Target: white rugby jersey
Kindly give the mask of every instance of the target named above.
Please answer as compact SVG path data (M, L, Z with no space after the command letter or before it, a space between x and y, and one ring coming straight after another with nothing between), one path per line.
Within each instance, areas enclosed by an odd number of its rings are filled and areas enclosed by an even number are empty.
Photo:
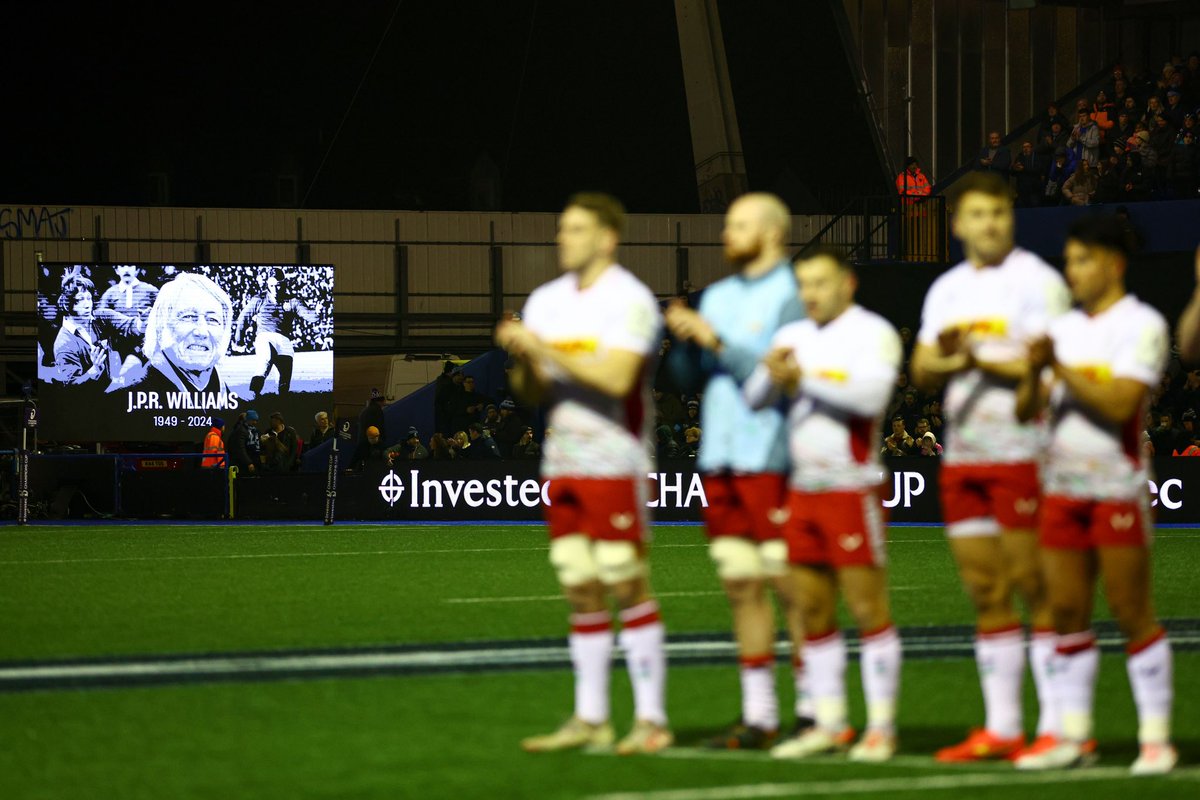
M977 268L968 262L961 263L937 279L925 297L918 342L937 348L939 332L955 326L967 333L970 349L977 359L990 362L1005 362L1024 357L1029 339L1045 334L1051 321L1067 311L1071 304L1070 294L1061 275L1034 254L1015 248L999 266ZM944 408L948 423L944 462L968 464L1012 463L1036 460L1044 440L1040 425L1019 423L1015 413L1015 386L986 375L981 369L972 369L953 376L946 383Z
M1088 412L1075 401L1061 380L1051 390L1049 442L1042 477L1045 494L1087 499L1134 500L1145 497L1149 469L1141 449L1140 432L1145 406L1123 425L1113 425ZM1156 310L1128 294L1118 302L1094 317L1075 309L1053 323L1050 330L1057 360L1063 365L1083 372L1093 381L1103 383L1118 378L1134 379L1152 389L1160 382L1167 358L1169 337L1167 323Z
M879 453L880 419L889 402L902 360L902 345L898 334L885 319L855 304L822 327L809 319L787 324L775 333L769 349L790 348L802 372L799 390L788 411L788 435L791 464L790 486L805 491L833 491L862 489L880 484L883 469ZM759 365L743 387L746 400L753 407L762 407L779 401L780 393L771 383L765 366Z
M651 432L654 411L649 386L656 358L647 358L642 375L626 398L612 398L569 381L551 364L546 369L554 378L552 405L547 424L554 429L543 450L542 472L544 476L608 477L645 476L651 467ZM566 273L536 289L527 300L522 316L525 326L557 350L599 358L609 350L622 350L655 357L661 341L662 316L654 294L624 267L616 264L609 266L589 288L580 290L576 273Z

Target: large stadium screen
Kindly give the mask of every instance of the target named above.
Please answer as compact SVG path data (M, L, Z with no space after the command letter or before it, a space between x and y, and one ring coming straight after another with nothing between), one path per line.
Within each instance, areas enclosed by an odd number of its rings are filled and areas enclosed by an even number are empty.
M40 265L38 280L38 395L43 438L73 441L199 441L216 417L231 427L239 414L253 408L263 420L276 411L302 434L318 410L330 410L333 385L333 266L325 265L45 264Z

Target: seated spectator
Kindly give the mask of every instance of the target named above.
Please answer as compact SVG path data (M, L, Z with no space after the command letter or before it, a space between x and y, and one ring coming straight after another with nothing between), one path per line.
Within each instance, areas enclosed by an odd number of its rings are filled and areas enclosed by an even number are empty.
M455 455L446 438L440 431L432 435L429 444L428 449L432 460L452 460Z
M930 424L928 419L924 417L920 417L917 421L914 427L913 434L915 440L920 441L924 434L930 432Z
M314 418L315 425L307 444L307 448L311 449L329 439L333 438L336 434L335 428L332 425L328 413L324 411L319 411Z
M466 451L470 449L471 443L470 438L466 432L460 430L455 433L448 442L449 445L456 459L468 457Z
M1069 149L1059 148L1054 153L1054 157L1049 167L1044 193L1044 205L1055 206L1063 204L1062 188L1066 180L1075 172L1076 165Z
M1117 126L1115 127L1109 140L1112 144L1119 144L1123 146L1135 132L1135 122L1129 111L1122 109L1119 113L1117 119Z
M1092 165L1099 158L1100 130L1088 111L1084 109L1079 112L1076 124L1073 129L1068 140L1068 148L1073 150L1077 162L1087 162Z
M524 430L527 426L517 411L514 401L506 398L499 406L499 421L493 432L493 436L499 449L502 454L511 454L513 448L522 435Z
M225 423L223 419L216 417L212 417L211 426L205 436L202 451L204 456L201 462L201 468L223 468L227 466L226 448L223 439Z
M1185 375L1183 381L1174 398L1174 405L1177 410L1185 411L1200 408L1200 369L1191 369Z
M1200 442L1200 431L1197 430L1197 414L1194 409L1189 408L1181 414L1181 426L1184 434L1183 439L1191 445L1195 445Z
M657 425L666 425L674 432L678 426L682 426L686 416L686 410L678 394L665 392L655 387L653 394L655 403L656 421Z
M686 430L687 427L698 426L700 421L700 404L698 400L693 399L686 402L686 411L684 420L681 426Z
M424 460L430 457L428 449L420 442L419 433L415 427L410 427L403 441L385 450L385 457L389 465L398 460Z
M1162 411L1159 415L1159 424L1150 434L1150 439L1157 455L1167 456L1178 450L1184 449L1191 443L1182 429L1175 425L1173 414L1169 411Z
M898 416L903 417L905 422L906 427L915 426L922 415L922 411L918 402L918 394L915 389L909 388L904 393L901 404L897 410L893 413L893 417Z
M906 160L904 170L897 176L895 183L899 195L906 198L906 203L913 204L917 202L916 198L929 196L931 192L931 185L929 180L921 170L919 160L914 156L909 156Z
M1169 169L1170 173L1171 190L1174 196L1181 199L1193 198L1197 193L1198 182L1197 177L1197 171L1200 161L1197 157L1197 148L1195 138L1192 132L1184 130L1180 133L1171 156Z
M1071 205L1080 206L1085 206L1090 204L1097 187L1097 175L1089 162L1085 160L1080 162L1078 169L1065 181L1062 191L1063 196Z
M884 443L880 453L885 456L906 456L915 455L918 449L914 439L906 430L904 417L895 415L892 420L892 434L884 439Z
M1173 128L1177 130L1182 128L1186 111L1181 101L1183 97L1178 90L1172 89L1167 92L1167 104L1163 114L1168 120Z
M1044 190L1046 166L1045 161L1035 151L1032 142L1026 142L1022 144L1021 152L1014 161L1012 169L1016 176L1017 202L1017 207L1035 207L1040 205Z
M284 473L294 471L299 465L299 440L295 430L286 424L281 413L275 412L269 416L269 431L260 438L262 445L262 459L265 470L269 472Z
M923 412L928 420L930 429L933 433L942 438L945 425L941 410L941 401L935 398L925 405Z
M1127 112L1135 123L1142 119L1143 113L1138 104L1136 98L1132 95L1127 95L1123 101L1123 105L1118 110Z
M656 428L656 460L661 461L669 459L675 459L679 457L679 447L673 436L673 431L668 425L661 425Z
M1149 198L1151 186L1151 177L1143 167L1143 161L1141 152L1132 152L1127 155L1125 167L1119 180L1121 187L1121 202L1136 202L1143 201Z
M1099 204L1119 202L1121 193L1119 181L1120 177L1119 173L1114 170L1114 163L1118 160L1111 155L1108 159L1102 159L1098 162L1096 170L1096 187L1093 197L1093 201Z
M479 421L487 404L487 398L481 393L476 390L475 378L469 375L463 378L462 391L454 399L455 403L452 416L452 425L455 430L467 430L472 423Z
M1007 148L1002 143L1002 136L998 131L988 133L988 143L982 149L977 160L976 170L996 173L1001 177L1007 179L1009 175L1011 164L1011 156Z
M943 448L937 441L935 435L931 432L926 432L919 438L919 450L918 455L925 457L937 457L943 455Z
M495 404L488 404L485 410L482 424L494 434L500 422L500 414L498 408Z
M469 425L468 434L470 441L470 445L465 451L468 459L485 460L500 459L500 454L496 444L485 427L479 421Z
M685 429L684 436L684 444L680 449L678 453L678 457L692 459L696 458L699 452L702 435L702 430L698 425L694 425Z
M533 460L539 458L541 453L541 448L534 439L533 428L529 426L524 426L521 436L513 446L510 452L511 457L515 460Z

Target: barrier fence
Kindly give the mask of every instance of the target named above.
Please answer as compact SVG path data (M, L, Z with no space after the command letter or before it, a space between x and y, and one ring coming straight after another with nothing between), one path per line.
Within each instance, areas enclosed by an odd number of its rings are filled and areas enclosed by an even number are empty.
M29 476L31 501L49 517L110 516L130 518L277 520L323 520L331 487L328 474L312 472L238 477L236 470L191 468L165 469L131 468L133 459L149 460L147 455L32 456ZM536 462L457 463L424 461L337 475L337 520L379 521L532 522L541 520L547 492ZM939 462L912 457L889 460L880 501L892 522L938 524L942 520L938 500ZM702 480L690 461L664 462L648 476L648 511L655 522L700 522L706 502ZM1200 497L1192 497L1200 486L1200 459L1158 458L1147 496L1159 524L1200 524ZM178 453L163 458L189 458Z

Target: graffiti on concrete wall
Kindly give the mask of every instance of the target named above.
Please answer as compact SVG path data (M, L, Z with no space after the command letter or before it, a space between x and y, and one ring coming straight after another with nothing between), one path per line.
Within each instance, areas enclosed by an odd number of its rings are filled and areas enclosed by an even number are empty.
M0 208L0 238L9 239L44 238L67 239L70 233L70 219L73 209L68 207L54 209L43 206L24 208Z

